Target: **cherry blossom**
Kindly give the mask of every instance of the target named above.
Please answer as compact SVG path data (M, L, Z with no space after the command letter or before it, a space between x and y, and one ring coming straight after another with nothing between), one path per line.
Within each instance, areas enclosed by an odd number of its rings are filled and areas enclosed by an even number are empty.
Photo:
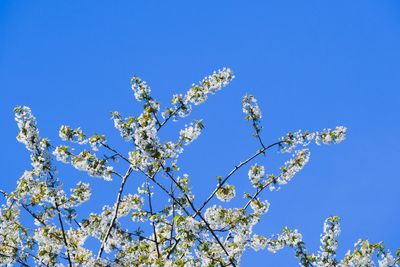
M81 127L74 128L66 124L61 126L59 132L60 140L54 142L40 136L37 121L29 107L23 106L16 107L14 111L18 129L17 140L24 145L30 154L31 168L22 172L14 192L0 191L4 201L0 208L0 266L45 266L240 266L242 256L247 249L276 253L286 247L294 250L294 254L301 266L398 266L400 261L400 250L394 254L380 242L374 243L361 239L355 245L342 259L337 257L338 239L341 231L339 216L330 216L325 221L320 238L321 245L315 253L307 249L304 237L298 230L284 227L282 232L266 237L255 229L263 216L267 216L271 205L264 191L275 191L289 184L310 160L310 151L319 145L339 144L346 139L347 128L343 126L315 131L296 131L285 134L270 145L264 144L261 121L262 115L260 104L253 95L247 94L242 99L242 109L253 130L258 143L257 149L246 158L241 160L225 175L218 175L216 185L204 200L197 197L191 171L180 166L179 160L186 147L200 138L204 125L202 120L195 120L189 124L182 124L178 121L190 115L193 109L207 101L209 97L228 85L235 78L230 68L222 68L189 87L186 93L174 94L169 106L164 107L151 96L151 89L145 81L135 75L131 80L131 87L135 98L143 108L139 114L122 115L117 111L112 112L111 118L119 136L124 140L125 147L117 147L110 143L103 134L86 134ZM91 203L93 183L112 183L119 189L104 196L108 203L98 210L92 210L90 214L81 214L80 208ZM77 181L69 187L63 184L64 179L76 179L59 173L59 164L70 164L78 173L102 179ZM280 163L280 168L265 168L262 155L268 154L271 159L273 150L288 158ZM167 124L176 126L175 135L168 136L171 132L160 133ZM241 168L245 176L241 183L248 183L248 187L235 185L235 176L242 176ZM201 177L205 183L216 181L211 177ZM246 187L251 189L241 197L241 193Z

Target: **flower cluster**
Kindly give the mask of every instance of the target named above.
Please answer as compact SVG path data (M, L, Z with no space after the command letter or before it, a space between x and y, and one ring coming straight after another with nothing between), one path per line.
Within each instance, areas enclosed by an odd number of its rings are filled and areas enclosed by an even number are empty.
M204 127L202 121L197 121L193 124L192 122L189 126L186 125L185 129L181 130L180 133L180 138L179 138L181 142L183 141L186 146L198 138L201 133L201 131Z
M302 241L302 236L297 230L293 230L293 231L288 228L285 227L282 233L278 235L274 238L264 238L257 235L255 235L255 241L253 238L252 244L251 242L253 248L257 250L267 248L270 252L275 253L280 250L287 246L294 248L298 246Z
M113 113L112 111L112 118L114 122L114 126L116 129L120 131L121 137L123 137L125 141L129 141L132 140L133 135L135 131L136 125L135 120L136 122L136 118L132 117L127 117L129 118L123 119L122 117L118 112L114 111Z
M254 199L250 201L250 206L253 210L255 214L259 216L264 214L264 213L268 212L270 205L270 204L267 200L263 201L261 201L257 199Z
M398 260L395 259L393 255L392 255L390 251L386 252L388 253L382 253L381 259L378 261L379 265L379 267L389 267L398 266Z
M147 82L143 81L138 77L135 76L131 78L131 87L134 92L134 95L137 101L141 101L144 99L148 99L150 96L150 87L145 83Z
M98 151L99 146L104 144L106 143L106 139L104 135L96 135L98 134L93 135L88 138L81 128L77 127L79 128L74 129L69 126L63 125L60 127L59 134L60 138L64 141L68 141L82 145L85 144L89 144L92 150L97 151Z
M236 186L230 185L226 185L222 187L221 187L217 190L216 195L218 199L224 202L228 202L234 198L236 194L235 187Z
M214 94L230 83L234 77L232 70L228 68L223 68L206 77L198 84L193 84L191 88L187 92L185 95L181 94L177 94L173 95L172 102L173 107L168 108L162 112L162 117L167 120L172 117L176 120L178 116L182 118L188 116L191 112L192 108L192 104L197 105L204 103L208 98L208 96Z
M0 207L0 250L2 255L9 255L9 257L0 256L0 266L11 266L12 264L18 256L18 248L21 244L22 240L22 234L20 230L20 212L17 206L12 201L8 200L7 202Z
M38 143L40 143L39 131L37 127L36 118L32 114L30 108L25 106L19 106L14 109L15 117L19 130L20 130L17 136L17 140L25 145L26 148L30 151L34 151Z
M70 151L68 146L59 146L54 149L53 154L57 160L66 163L70 163L77 169L82 171L86 171L90 176L97 177L101 177L107 180L111 180L111 175L113 172L113 167L106 165L107 161L102 159L98 159L96 155L87 150L84 150L77 155L73 155Z
M88 172L89 175L95 177L101 177L105 179L106 180L111 180L111 175L113 172L113 167L111 166L106 166L106 162L107 161L98 159L95 155L90 152L86 150L85 150L72 158L71 163L76 169Z
M15 117L19 130L19 132L17 136L17 140L25 145L26 149L31 152L31 163L34 169L35 174L39 176L43 176L51 167L50 160L50 155L48 150L49 146L48 139L39 137L39 131L37 127L36 118L32 114L30 108L25 106L19 106L14 109Z
M243 111L246 115L245 119L249 121L251 120L253 123L253 127L256 132L255 135L258 136L261 129L260 121L262 117L261 109L260 108L257 102L257 100L253 95L247 94L242 99L242 105Z
M316 134L316 138L315 139L317 144L320 144L321 141L324 144L338 144L345 140L347 128L343 126L338 126L333 130L329 129L325 129L321 132L317 132Z
M341 263L345 266L360 266L371 267L375 266L374 262L372 258L376 250L383 250L383 247L381 243L373 244L372 244L367 240L363 240L359 239L355 244L355 249L353 252L349 251L347 252L345 257Z
M71 189L71 196L69 201L73 203L73 206L77 206L89 200L91 195L91 191L90 186L88 183L79 182L76 187Z
M254 187L258 187L261 179L264 178L265 173L265 169L264 166L263 166L256 164L252 166L251 167L248 172L248 176L250 180L250 181Z
M69 126L65 125L63 125L60 127L59 134L60 138L64 141L68 141L80 143L85 143L86 134L85 136L85 134L80 128L74 129Z
M221 206L218 206L214 205L206 209L205 216L206 221L210 224L213 229L222 229L228 227L232 225L245 224L247 224L248 220L241 209L234 209L224 208Z
M333 216L326 219L324 225L323 229L323 233L321 236L321 245L319 253L317 258L318 266L324 267L335 266L337 263L335 257L338 244L337 237L339 236L340 232L339 217Z
M65 146L59 146L54 149L53 154L55 156L57 160L66 163L68 163L71 155L72 155L70 151L69 152L69 147L64 145Z
M279 185L284 185L288 183L295 175L297 173L304 168L304 166L308 163L310 155L310 151L307 149L302 149L295 152L292 159L288 160L281 168L281 174L278 176L277 181Z
M291 153L296 147L301 146L308 146L310 142L314 140L317 145L324 144L328 145L331 144L338 144L342 142L346 138L347 128L343 126L338 126L333 130L329 129L325 129L321 132L298 131L294 133L289 132L288 134L280 139L281 141L280 145L282 153Z
M177 216L173 219L175 220L177 237L187 242L190 247L194 244L196 240L199 236L200 223L191 217Z
M185 101L197 105L204 103L207 99L209 94L213 94L220 90L223 87L228 85L230 81L234 78L232 71L228 68L224 68L215 72L211 75L205 78L198 84L193 84L189 91L187 93L185 97Z

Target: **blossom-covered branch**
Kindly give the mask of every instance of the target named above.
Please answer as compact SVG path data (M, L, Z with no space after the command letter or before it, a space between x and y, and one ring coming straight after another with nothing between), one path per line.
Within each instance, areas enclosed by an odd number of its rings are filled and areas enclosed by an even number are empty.
M116 147L109 143L103 134L87 135L82 127L74 128L65 124L60 127L59 136L62 143L55 145L45 138L40 137L36 119L28 107L21 106L14 109L18 129L17 140L25 145L30 154L31 166L18 180L16 189L12 192L0 191L5 200L0 209L0 265L47 266L239 266L244 252L250 248L257 251L265 249L274 253L285 247L292 248L301 266L374 266L376 262L381 267L398 266L400 259L400 250L393 254L380 242L372 243L366 240L359 240L352 249L341 259L337 256L338 238L340 231L340 218L334 215L326 219L320 239L321 244L317 252L313 253L307 247L300 231L285 227L281 233L269 237L261 236L254 228L268 212L271 204L265 197L267 191L274 192L287 185L309 163L311 150L317 145L340 144L346 137L347 129L343 126L317 131L297 131L287 133L269 145L263 139L262 113L259 103L253 95L247 93L242 100L242 108L246 120L250 122L259 146L250 156L236 164L225 176L217 176L216 184L203 200L195 200L196 183L192 183L190 170L180 167L179 159L186 147L200 138L207 122L200 119L181 125L179 119L189 116L193 108L206 102L209 97L228 85L235 78L231 69L223 68L207 76L198 83L194 83L185 93L172 95L172 103L161 111L161 105L151 94L152 90L147 82L136 76L131 79L132 95L143 108L140 114L121 115L117 110L111 113L111 120L127 147ZM79 206L89 202L92 193L90 184L79 181L72 188L66 188L57 169L57 164L69 164L77 170L97 179L93 183L118 183L118 191L110 204L85 216L79 212ZM267 152L270 160L274 151L288 156L279 169L266 171L263 161ZM251 192L245 192L240 198L242 186L237 186L235 176L246 166ZM172 123L178 135L167 137L159 131ZM140 185L136 189L128 186L127 179L133 175ZM96 241L99 249L94 251L91 243ZM234 207L230 202L234 199L240 205ZM216 181L209 176L207 182Z

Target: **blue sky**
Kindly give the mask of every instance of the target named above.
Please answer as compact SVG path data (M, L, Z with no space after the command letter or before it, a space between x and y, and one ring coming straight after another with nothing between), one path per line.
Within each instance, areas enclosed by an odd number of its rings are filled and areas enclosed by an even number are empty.
M89 133L106 133L111 144L123 145L110 119L110 112L116 110L125 115L138 114L140 107L135 100L128 84L132 74L139 75L150 84L154 97L166 107L174 93L182 93L215 69L227 66L234 70L236 78L229 87L220 92L193 112L191 119L203 118L206 127L201 137L187 149L180 162L183 170L192 176L195 192L202 196L213 188L215 176L227 174L234 165L257 149L257 142L251 135L250 125L245 122L241 110L241 96L250 92L257 97L263 112L263 139L270 144L289 131L300 129L317 130L342 124L349 128L348 140L337 146L312 146L310 163L291 183L278 192L263 194L271 203L271 209L257 228L258 233L269 235L280 231L283 226L298 228L311 249L317 249L324 219L331 214L343 218L339 249L340 256L359 238L367 238L371 241L384 240L389 249L400 247L399 224L400 178L398 173L400 145L399 107L400 103L400 5L398 1L341 0L331 1L161 1L21 1L2 0L0 4L0 120L3 153L0 154L1 174L0 187L11 190L24 170L29 168L29 159L24 147L15 140L16 130L12 110L15 105L29 105L37 117L42 136L49 137L55 144L59 143L58 130L61 124L80 126ZM98 209L102 204L113 202L118 182L108 183L88 177L68 166L61 166L60 175L68 187L79 180L90 181L95 190L93 206L87 205L82 209ZM275 255L265 252L247 252L243 259L243 267L269 261L272 266L291 266L296 263L292 251L285 250ZM265 158L257 161L271 169L285 159L274 153ZM242 170L231 182L242 187L247 187L246 170ZM164 134L173 137L179 131L171 124ZM176 127L183 127L184 121Z

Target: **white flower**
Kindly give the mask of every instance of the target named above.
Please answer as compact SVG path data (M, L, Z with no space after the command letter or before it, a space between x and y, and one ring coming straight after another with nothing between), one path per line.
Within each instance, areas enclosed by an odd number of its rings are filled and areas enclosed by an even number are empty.
M251 247L256 251L262 250L266 248L267 244L267 239L265 237L258 235L253 235L253 238L251 240Z
M29 107L19 106L14 109L15 117L19 130L19 132L17 136L17 140L25 145L26 149L31 152L31 165L33 166L35 174L39 176L44 176L46 172L52 170L51 163L51 157L49 153L48 149L50 145L48 139L39 137L39 131L36 122L36 118L33 116Z
M347 128L343 126L338 126L333 130L329 129L325 129L321 132L317 132L316 135L316 142L318 145L322 142L324 144L329 144L333 143L334 144L338 144L342 142L346 138Z
M261 119L262 117L261 111L258 105L257 100L253 95L250 95L248 94L243 97L242 102L243 112L248 115L246 118L248 120L253 119L251 120L257 121Z
M228 202L235 197L236 193L235 188L233 185L225 185L217 190L216 194L218 199L225 202Z
M71 163L75 168L79 170L88 172L89 175L95 177L102 177L103 179L108 181L111 180L111 175L113 171L113 167L111 166L106 166L106 162L107 161L98 159L94 153L93 155L90 151L84 150L76 156L73 156Z
M62 162L67 163L69 162L69 157L70 159L71 154L68 150L68 147L66 146L57 146L53 152L53 155L57 157L56 158L57 160Z
M396 260L390 252L390 251L381 255L382 259L378 261L379 265L379 267L391 267L398 266L398 264L396 264Z
M335 265L336 261L335 257L338 244L337 238L340 233L340 228L339 219L337 216L333 216L326 219L324 225L323 229L323 233L321 236L321 244L319 252L317 258L318 266L325 266L327 267Z
M134 90L134 95L137 101L141 101L144 99L145 99L149 98L150 94L150 87L145 83L147 82L143 81L138 77L135 76L131 78L131 85L133 92Z
M184 141L185 145L187 145L196 140L201 133L201 131L204 127L201 121L197 121L193 124L192 122L189 126L186 125L185 129L181 130L180 133L180 140Z
M265 173L265 169L264 166L255 164L256 165L251 166L251 167L248 172L248 176L251 182L254 187L257 187L257 185L260 181L260 179L264 177Z
M113 113L112 111L112 118L114 122L114 127L118 130L125 141L130 141L132 138L134 132L137 125L136 122L136 118L132 117L131 117L124 119L122 117L118 112L114 111Z
M207 99L209 94L213 94L218 91L223 87L229 84L230 81L234 78L233 73L229 68L224 68L215 72L211 75L205 78L197 85L193 84L191 89L187 93L184 98L184 102L189 102L198 105L204 103Z
M279 177L277 179L278 184L281 185L287 184L294 176L296 173L303 169L306 164L308 163L310 155L310 151L307 149L303 149L295 152L292 159L288 160L282 168L281 166L281 173Z
M253 209L256 214L261 215L269 211L270 204L267 200L261 201L257 199L253 199L250 203L250 207Z

